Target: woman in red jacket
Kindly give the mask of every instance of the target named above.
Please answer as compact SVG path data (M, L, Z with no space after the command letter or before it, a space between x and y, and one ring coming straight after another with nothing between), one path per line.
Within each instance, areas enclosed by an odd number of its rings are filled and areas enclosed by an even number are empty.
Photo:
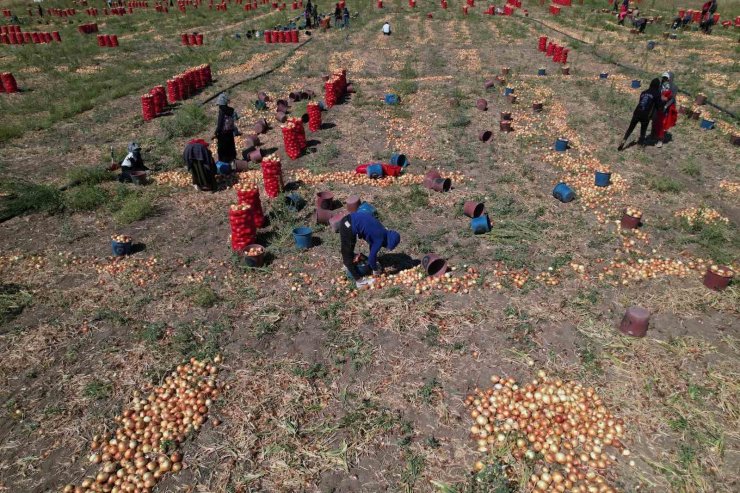
M660 148L664 144L666 132L676 124L678 115L676 104L676 98L677 88L675 84L673 73L669 71L664 73L661 78L661 104L659 108L656 112L653 124L653 133L657 140L656 147Z

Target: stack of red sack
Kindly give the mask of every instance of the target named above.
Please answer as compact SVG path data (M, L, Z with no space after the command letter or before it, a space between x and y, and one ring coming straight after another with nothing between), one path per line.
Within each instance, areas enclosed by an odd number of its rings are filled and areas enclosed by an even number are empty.
M245 204L249 206L253 212L254 216L254 221L255 227L260 228L265 225L265 218L259 194L259 190L254 182L244 182L242 183L238 183L235 187L237 195L238 204Z
M299 118L288 118L285 124L281 126L286 154L293 160L297 159L306 148L307 146L305 131L302 120Z
M253 209L248 204L231 204L229 212L229 218L231 229L231 246L234 251L241 251L245 250L247 246L256 242L256 237L257 229L255 223L255 218Z
M18 87L15 79L12 73L8 72L3 72L5 73L0 74L0 92L14 93L18 91Z
M321 110L317 102L309 102L307 105L307 111L309 118L309 131L314 132L320 130L322 123L321 114Z
M270 198L274 198L278 196L282 190L283 186L283 182L281 162L278 156L274 154L263 158L261 164L263 175L263 181L266 193Z
M336 104L341 101L345 94L347 85L346 74L346 69L339 69L332 74L325 84L325 101L328 108L332 107Z
M146 94L141 96L142 113L144 121L149 121L155 118L156 114L156 110L155 106L154 97L150 94Z
M161 114L164 110L167 104L167 100L166 93L164 86L159 85L151 89L150 92L154 99L155 114L157 115Z

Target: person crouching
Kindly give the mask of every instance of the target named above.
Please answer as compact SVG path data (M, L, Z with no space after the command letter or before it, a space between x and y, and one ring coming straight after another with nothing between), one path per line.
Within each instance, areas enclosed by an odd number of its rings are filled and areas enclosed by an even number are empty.
M383 273L383 268L377 260L377 256L382 247L391 251L395 249L400 242L400 234L396 231L387 229L371 214L355 212L347 215L341 220L339 229L341 245L341 253L344 266L352 279L356 281L358 287L368 286L375 282L373 278L362 279L363 275L359 271L355 262L360 257L355 254L356 243L358 238L365 240L369 246L369 254L367 260L368 265L376 276Z

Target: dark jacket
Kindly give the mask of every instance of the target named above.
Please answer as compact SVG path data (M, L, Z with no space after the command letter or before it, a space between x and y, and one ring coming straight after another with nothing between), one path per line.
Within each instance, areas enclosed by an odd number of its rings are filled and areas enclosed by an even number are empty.
M203 141L198 141L192 140L186 146L183 155L184 162L187 166L189 171L192 171L192 166L194 162L199 161L203 163L207 167L212 170L215 170L215 165L211 151Z
M368 264L373 271L378 270L377 263L377 255L386 242L386 228L371 214L356 212L350 214L353 234L367 242L370 248L368 259Z
M218 137L229 133L233 134L233 128L229 130L224 128L227 118L231 119L234 127L236 125L235 118L235 113L234 108L226 105L221 105L223 106L219 106L219 112L217 122L217 126L214 134Z
M656 105L659 100L659 95L653 88L648 88L640 94L639 102L634 112L640 112L646 114L652 114L653 110L655 109Z

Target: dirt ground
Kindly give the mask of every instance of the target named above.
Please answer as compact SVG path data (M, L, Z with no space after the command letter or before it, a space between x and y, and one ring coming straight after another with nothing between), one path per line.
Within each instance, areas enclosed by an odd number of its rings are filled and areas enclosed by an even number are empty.
M528 383L539 372L594 388L612 414L624 420L626 454L601 474L616 491L733 492L740 488L738 377L740 291L735 280L725 291L714 292L701 285L704 272L711 263L740 268L738 149L729 139L739 129L730 117L709 132L681 114L667 145L616 149L641 90L629 88L632 78L565 37L521 16L486 16L480 3L465 17L458 2L445 11L430 2L413 10L394 0L381 11L364 5L348 30L315 31L310 42L289 54L287 46L239 45L216 66L216 85L194 99L199 101L240 80L275 66L277 70L229 91L243 130L263 116L274 126L259 139L282 158L284 176L308 202L297 213L261 194L270 222L257 237L270 254L265 268L248 269L230 251L227 209L237 198L229 180L214 194L194 192L176 156L188 139L211 137L217 108L205 104L208 124L194 134L167 137L167 123L179 113L141 122L138 91L0 145L3 179L63 185L70 170L105 164L111 144L122 150L130 139L142 142L146 161L156 169L144 192L154 205L149 215L124 226L106 203L88 212L27 213L0 223L0 269L3 307L0 334L0 490L12 492L58 491L98 471L88 459L94 435L109 433L136 391L145 391L187 359L223 357L218 378L225 386L202 427L182 443L184 470L163 476L155 491L229 492L534 491L529 479L538 463L516 460L511 435L502 446L481 454L469 431L474 422L464 401L476 388L487 389L494 373ZM429 288L390 281L381 289L354 291L342 274L338 235L315 221L314 194L330 189L341 202L354 193L375 206L384 225L402 233L398 250L380 257L391 273L415 265L427 252L441 255L454 270L446 281ZM309 134L310 150L294 162L285 155L273 105L264 113L253 108L258 90L277 98L304 87L323 94L323 74L344 67L357 92L323 114L324 129ZM361 163L389 159L393 151L403 152L411 162L403 180L347 184L345 173ZM652 313L646 338L629 338L616 331L627 307L642 306ZM485 202L492 232L474 236L461 207L467 199ZM540 34L570 46L570 76L536 48ZM139 251L121 261L110 258L110 234L132 235ZM433 168L454 179L451 192L437 193L419 185L421 176ZM294 248L292 228L312 226L317 244L306 252ZM643 211L643 225L635 231L616 225L628 206ZM579 18L553 21L539 5L531 5L530 16L577 32ZM563 204L552 197L553 186L562 180L574 187L577 200ZM477 461L509 472L507 482L473 472ZM724 105L736 105L737 90L713 88ZM612 171L609 188L593 186L594 171ZM498 131L501 111L512 112L513 133ZM717 49L737 52L732 37L713 36ZM104 181L94 185L113 198L124 185ZM551 149L558 136L568 138L572 147L563 154ZM400 94L399 106L383 105L384 93ZM506 67L511 71L489 90L484 85ZM306 102L295 102L290 113L302 116ZM515 88L515 104L502 95L504 87ZM379 29L387 19L394 34L385 38ZM242 182L262 175L249 171L236 178ZM488 100L487 112L475 108L479 97ZM658 77L667 58L650 66ZM493 131L488 143L477 138L483 130ZM543 102L543 112L532 112L533 102ZM101 124L100 112L116 115Z

